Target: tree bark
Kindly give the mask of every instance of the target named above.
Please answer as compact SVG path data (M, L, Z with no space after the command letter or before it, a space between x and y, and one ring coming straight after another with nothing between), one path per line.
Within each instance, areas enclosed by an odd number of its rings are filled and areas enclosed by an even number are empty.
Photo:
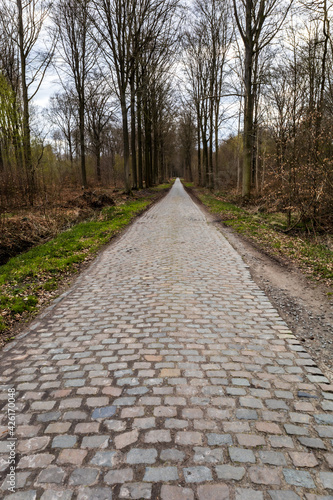
M87 183L86 168L85 145L85 103L82 97L79 104L79 123L80 145L80 161L81 167L82 183L84 190L88 187Z
M101 150L100 146L98 146L96 152L96 170L97 178L98 182L101 182Z
M17 0L18 13L19 47L21 70L22 99L23 103L23 153L28 185L28 196L29 202L33 207L35 194L35 175L32 161L31 138L30 124L29 103L28 90L26 78L26 62L25 43L24 36L23 17L22 0Z
M133 70L130 81L131 97L131 146L132 168L132 172L133 182L132 186L135 191L138 187L137 174L137 168L136 145L136 121L135 98L135 81L134 72Z
M129 163L130 152L129 147L129 141L128 120L126 100L125 92L122 92L121 97L121 101L122 123L123 141L124 153L124 176L125 192L130 194L131 189Z
M201 135L200 130L201 124L200 126L201 121L200 116L200 107L198 102L197 105L197 139L198 147L197 151L198 175L198 183L200 187L202 184L201 155Z
M253 116L254 106L252 78L252 69L254 54L254 49L252 29L252 21L251 17L252 11L252 0L246 0L246 32L245 55L245 64L244 79L245 93L244 116L244 134L243 145L244 151L243 170L242 193L243 197L249 197L251 193L251 172L253 143Z
M143 160L142 135L142 121L141 104L142 106L141 97L141 93L140 91L137 95L137 124L138 146L138 179L139 189L143 189Z

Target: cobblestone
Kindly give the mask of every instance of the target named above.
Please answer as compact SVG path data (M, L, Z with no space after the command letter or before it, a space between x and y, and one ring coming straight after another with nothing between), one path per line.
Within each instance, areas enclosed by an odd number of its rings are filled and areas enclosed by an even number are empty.
M273 465L287 465L286 459L282 453L270 451L259 451L259 456L262 462L266 464Z
M86 485L88 486L93 484L96 482L100 472L99 471L98 469L88 468L77 468L71 475L69 479L69 484L75 486L82 485Z
M37 479L38 484L39 483L52 483L61 484L64 478L65 474L64 470L58 467L53 467L51 466L40 473Z
M262 492L251 489L239 488L236 489L236 494L235 499L238 500L264 500L264 497Z
M274 491L269 491L269 494L272 500L301 500L301 497L294 492L285 490L278 490Z
M112 451L98 451L90 461L91 464L106 467L111 467L114 465L116 454L117 456L116 452Z
M216 473L219 479L228 480L240 480L244 477L245 473L245 468L243 467L236 467L228 465L223 465L219 466L216 466Z
M84 436L82 440L81 448L90 448L88 449L95 448L106 448L108 444L109 438L109 436L103 435L98 435L94 436Z
M309 472L289 469L284 469L283 472L285 479L287 483L292 485L299 486L307 488L312 488L316 487Z
M289 452L289 454L295 467L316 467L319 463L313 453L295 452Z
M121 487L120 491L119 498L132 499L151 499L151 495L152 487L150 484L136 483L128 483L130 484L125 484Z
M222 449L215 449L200 447L194 447L195 454L193 460L198 463L202 462L203 463L222 463L224 458L223 451Z
M46 447L49 442L50 438L45 436L43 437L37 437L26 440L20 441L18 444L17 448L20 453L29 453L37 451L42 450ZM2 442L5 446L5 450L8 451L8 443L6 442ZM0 447L2 443L0 442Z
M108 472L105 476L104 481L108 484L113 484L120 483L122 484L128 481L132 481L133 479L133 470L129 468L125 468L127 469L122 469L111 471Z
M247 463L245 462L251 463L255 463L256 459L254 454L252 450L248 450L243 448L229 447L229 453L230 457L233 462L238 462L243 463L241 462Z
M83 461L87 454L87 451L75 449L67 449L61 451L58 457L57 462L61 464L66 464L81 465Z
M171 461L180 462L184 461L185 453L179 450L175 449L165 449L161 451L160 456L161 460L164 461Z
M213 479L211 470L209 468L202 466L196 466L198 467L194 467L184 468L183 470L185 481L188 483L198 483L206 481L210 481Z
M306 447L316 449L323 449L323 450L327 449L327 447L323 441L323 440L318 438L314 438L300 437L298 439L301 444Z
M194 494L192 490L188 488L184 488L176 486L163 485L161 489L161 500L194 500Z
M223 484L220 484L216 485L204 485L198 486L197 490L198 498L200 500L229 500L229 489L227 485Z
M258 467L254 466L249 469L249 475L253 483L257 484L272 485L270 484L276 485L280 485L281 481L277 470L272 468L264 467Z
M146 470L143 480L143 481L152 482L158 482L171 481L178 480L178 475L177 468L175 467L147 467Z
M69 491L53 490L47 490L42 494L41 499L42 500L71 500L73 496L73 492ZM87 500L87 497L78 496L78 500ZM104 500L108 500L106 496Z
M320 480L324 488L328 489L333 490L333 473L331 472L320 472L319 475Z
M64 435L59 435L61 436L57 436L53 439L51 447L54 448L73 448L77 441L77 437L76 436Z
M112 500L112 492L110 489L106 488L86 488L83 490L79 490L77 498L77 500ZM63 497L58 497L61 498Z
M157 454L157 450L155 449L131 449L127 455L127 459L126 460L128 464L152 464L156 462Z
M0 469L4 474L0 492L4 500L75 500L116 500L120 499L203 500L331 500L333 490L333 399L333 387L293 336L263 293L253 281L243 260L188 196L177 181L170 194L134 222L123 235L107 247L66 293L32 324L25 337L5 347L0 357L1 386L0 403L2 411L6 408L6 387L15 387L17 395L17 491L13 494L7 489L5 477L8 471L6 421L0 415Z

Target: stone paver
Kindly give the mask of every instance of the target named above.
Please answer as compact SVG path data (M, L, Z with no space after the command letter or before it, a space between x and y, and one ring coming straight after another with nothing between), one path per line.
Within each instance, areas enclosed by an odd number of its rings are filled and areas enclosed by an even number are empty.
M0 356L0 468L2 475L0 489L3 500L50 499L96 500L121 499L204 500L208 499L253 500L318 500L333 497L333 386L318 369L263 293L253 281L242 259L184 191L177 180L170 193L135 222L120 239L106 249L68 291L34 322L24 336L6 347ZM15 492L9 490L7 424L7 387L16 389L17 482Z

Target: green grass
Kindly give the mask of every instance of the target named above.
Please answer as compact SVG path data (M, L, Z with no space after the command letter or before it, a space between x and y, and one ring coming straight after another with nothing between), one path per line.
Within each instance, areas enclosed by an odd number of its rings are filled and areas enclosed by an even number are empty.
M40 304L53 296L61 281L77 272L81 263L92 256L115 235L125 227L137 215L145 209L156 195L133 201L129 201L120 206L104 208L94 220L80 223L60 234L52 240L36 247L11 259L4 265L0 267L0 331L5 331L12 325L14 321L35 312Z
M181 179L182 184L186 187L188 188L192 188L194 187L194 183L192 182L186 182Z
M199 196L202 202L209 208L212 213L220 214L222 212L226 214L236 214L234 213L246 215L246 212L242 209L230 203L220 200L216 198L213 195L205 193L207 194L200 194Z
M171 188L174 182L173 180L172 182L168 183L161 184L150 188L151 191L158 192Z
M233 204L220 199L215 195L197 189L196 194L212 213L219 215L223 223L232 228L237 232L252 239L261 246L264 250L273 255L290 259L315 280L322 281L329 285L333 285L333 252L326 246L309 237L304 233L300 235L296 234L284 233L283 230L287 228L285 214L278 213L268 214L253 214L246 210Z

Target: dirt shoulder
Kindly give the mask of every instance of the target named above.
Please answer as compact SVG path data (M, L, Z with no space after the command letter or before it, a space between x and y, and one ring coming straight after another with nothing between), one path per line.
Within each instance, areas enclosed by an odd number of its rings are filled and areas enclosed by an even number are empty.
M317 364L333 382L333 297L328 297L327 292L331 290L324 285L315 283L309 279L294 264L271 257L256 244L246 237L238 234L232 229L227 227L208 211L204 204L197 198L192 190L187 189L192 198L205 212L210 222L222 233L241 256L248 266L253 279L267 295L273 305Z

